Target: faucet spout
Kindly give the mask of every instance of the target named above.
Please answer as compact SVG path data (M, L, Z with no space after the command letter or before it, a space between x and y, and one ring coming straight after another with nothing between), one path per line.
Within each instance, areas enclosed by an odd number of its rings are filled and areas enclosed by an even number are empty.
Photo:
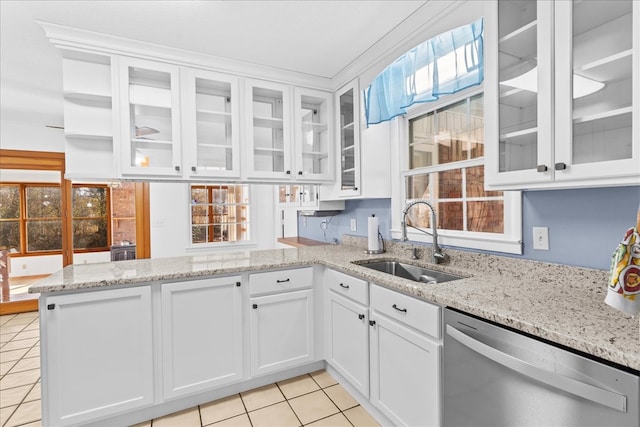
M433 248L432 261L435 265L446 261L447 257L438 243L437 220L436 211L430 203L424 200L417 200L412 202L404 209L401 224L402 234L401 241L407 241L407 227L411 227L426 234L431 234L433 238ZM423 204L429 207L431 215L431 223L433 232L429 233L421 229L408 224L406 221L406 217L410 209L418 204Z

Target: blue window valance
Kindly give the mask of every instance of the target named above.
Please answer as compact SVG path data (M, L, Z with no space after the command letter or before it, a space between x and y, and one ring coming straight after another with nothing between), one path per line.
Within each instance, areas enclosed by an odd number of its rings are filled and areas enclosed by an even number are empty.
M407 108L416 103L434 101L444 94L452 94L472 86L480 84L483 80L483 20L480 19L472 23L446 32L424 42L407 52L382 71L365 91L365 110L367 125L388 121L397 116L405 114Z

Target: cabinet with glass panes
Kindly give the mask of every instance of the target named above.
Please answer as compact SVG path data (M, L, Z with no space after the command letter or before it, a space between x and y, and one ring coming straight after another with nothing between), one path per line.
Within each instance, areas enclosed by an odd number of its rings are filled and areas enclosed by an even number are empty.
M125 57L118 57L118 65L120 86L119 97L121 137L121 172L123 176L133 175L156 176L181 176L180 113L179 88L179 67L162 63Z
M609 1L530 1L489 2L487 8L486 30L485 86L487 121L486 125L487 145L486 171L488 187L498 189L546 188L638 184L640 175L637 166L640 162L639 114L640 96L638 54L640 47L640 4L631 0Z
M181 72L184 106L183 111L183 147L185 175L192 178L240 177L239 130L239 112L238 79L234 76L182 67Z

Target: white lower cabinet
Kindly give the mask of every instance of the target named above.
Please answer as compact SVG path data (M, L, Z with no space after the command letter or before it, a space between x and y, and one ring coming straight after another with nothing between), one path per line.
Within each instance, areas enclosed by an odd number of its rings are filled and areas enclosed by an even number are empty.
M43 424L53 426L76 425L143 407L153 403L152 309L150 286L49 296L40 301L40 316L42 339L43 411Z
M441 312L440 307L376 285L368 286L366 282L329 269L325 273L326 303L325 311L326 323L325 357L328 363L396 426L439 426L441 422L441 380L440 372L442 347L440 342Z
M313 293L312 289L306 289L250 298L250 323L251 361L251 375L255 376L279 371L309 362L314 361L313 306Z
M371 402L397 426L439 426L441 422L441 357L442 347L439 341L441 325L441 311L440 307L376 285L371 285L370 343L371 349Z
M440 370L441 346L422 335L397 322L378 315L373 312L371 316L371 402L397 426L439 426L441 417L440 390Z
M252 376L278 371L313 360L313 319L312 290L303 290L273 295L251 298L251 372Z
M368 286L367 282L346 275L332 270L326 270L325 283L327 288L325 314L325 357L328 363L342 375L354 387L365 397L369 398L369 333Z
M162 285L161 293L162 305L162 348L163 396L168 399L206 390L239 381L243 375L242 300L241 277L211 278L186 282L166 283Z

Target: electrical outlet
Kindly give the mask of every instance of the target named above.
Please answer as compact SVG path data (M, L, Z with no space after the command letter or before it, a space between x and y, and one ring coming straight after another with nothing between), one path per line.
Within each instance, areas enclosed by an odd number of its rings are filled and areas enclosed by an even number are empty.
M350 223L350 230L353 232L357 231L357 223L356 218L351 218Z
M307 217L305 216L303 216L303 227L305 227L306 229L307 225Z
M24 271L25 270L27 269L27 264L22 264L21 267Z
M549 250L549 244L548 227L533 227L533 248L539 250Z

